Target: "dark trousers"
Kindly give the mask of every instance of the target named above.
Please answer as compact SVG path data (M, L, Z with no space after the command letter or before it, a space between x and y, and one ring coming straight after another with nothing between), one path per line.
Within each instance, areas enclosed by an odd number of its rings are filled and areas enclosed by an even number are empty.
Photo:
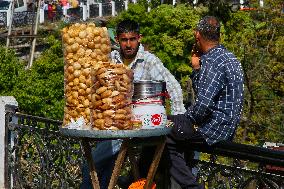
M169 162L165 153L166 153L165 149L160 160L157 170L154 180L155 183L162 189L166 189L169 187L170 183L170 178L168 168L168 162ZM147 175L151 164L154 157L153 157L155 153L156 149L156 146L146 146L142 148L142 151L140 155L139 164L139 173L141 178L147 178Z
M112 172L115 162L117 155L110 157L110 158L100 162L99 164L96 162L94 162L100 186L101 189L107 189L111 176ZM80 189L93 189L92 182L89 169L87 162L86 161L83 165L82 170L82 182L80 186Z
M190 136L187 136L186 139L180 140L179 140L175 137L171 135L170 134L167 138L166 153L168 157L169 161L169 170L170 174L179 185L184 189L202 189L205 187L200 184L199 184L194 176L190 167L187 163L188 162L193 159L194 153L194 152L190 147L192 142L205 143L206 143L205 139L203 138L201 134L197 132L192 128L192 132L190 132ZM191 124L190 127L192 127Z

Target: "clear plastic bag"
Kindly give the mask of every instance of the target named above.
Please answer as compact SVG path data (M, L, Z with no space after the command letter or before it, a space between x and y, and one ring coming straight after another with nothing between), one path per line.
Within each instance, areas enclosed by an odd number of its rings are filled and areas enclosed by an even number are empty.
M122 64L118 64L107 62L103 63L98 67L92 71L92 78L94 85L92 89L92 103L93 107L91 111L92 113L92 118L93 128L102 130L106 129L113 130L121 130L132 129L132 125L131 120L132 112L131 108L133 89L133 74L131 69L126 66Z
M64 59L64 88L65 106L63 127L70 127L79 129L90 128L91 122L90 123L91 118L90 107L92 107L92 91L91 68L95 67L103 61L109 61L111 48L107 28L97 27L92 23L87 24L83 23L77 23L66 27L62 31L62 35Z

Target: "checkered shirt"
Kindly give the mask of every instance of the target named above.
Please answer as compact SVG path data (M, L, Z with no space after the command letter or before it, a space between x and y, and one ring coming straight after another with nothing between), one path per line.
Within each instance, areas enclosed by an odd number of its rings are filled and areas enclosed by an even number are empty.
M161 80L166 82L166 87L171 99L171 114L175 115L178 114L185 114L186 110L183 103L182 89L179 83L175 78L169 71L168 69L163 66L163 64L159 58L147 51L146 52L141 44L134 60L130 63L129 67L134 70L134 81L145 80ZM121 56L119 51L115 50L111 52L111 56L112 60L116 63L123 63Z
M201 67L198 71L194 71L192 75L193 85L196 92L196 103L189 107L189 108L185 114L190 119L198 126L198 130L206 140L209 145L224 140L230 140L234 133L239 122L242 108L243 96L243 71L240 63L232 53L226 50L224 46L220 45L210 50L205 54L200 57Z

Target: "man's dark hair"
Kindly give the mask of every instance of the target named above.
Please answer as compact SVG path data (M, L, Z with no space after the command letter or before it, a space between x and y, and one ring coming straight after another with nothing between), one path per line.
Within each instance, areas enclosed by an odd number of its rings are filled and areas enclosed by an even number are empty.
M118 23L116 30L116 34L117 36L121 34L122 33L126 33L133 32L139 34L140 30L139 32L139 24L137 22L130 20L126 19L128 20L124 20Z
M220 23L216 17L212 16L204 16L199 22L196 28L196 31L198 31L204 39L208 40L209 41L215 41L213 42L219 41L220 37L220 27L221 27Z

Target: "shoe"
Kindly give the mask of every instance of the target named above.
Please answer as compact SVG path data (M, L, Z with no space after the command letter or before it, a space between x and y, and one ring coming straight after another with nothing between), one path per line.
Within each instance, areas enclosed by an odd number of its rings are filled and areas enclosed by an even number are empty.
M127 175L128 176L119 176L117 181L117 185L121 188L124 189L128 189L128 188L131 184L133 182L133 178L131 176Z

